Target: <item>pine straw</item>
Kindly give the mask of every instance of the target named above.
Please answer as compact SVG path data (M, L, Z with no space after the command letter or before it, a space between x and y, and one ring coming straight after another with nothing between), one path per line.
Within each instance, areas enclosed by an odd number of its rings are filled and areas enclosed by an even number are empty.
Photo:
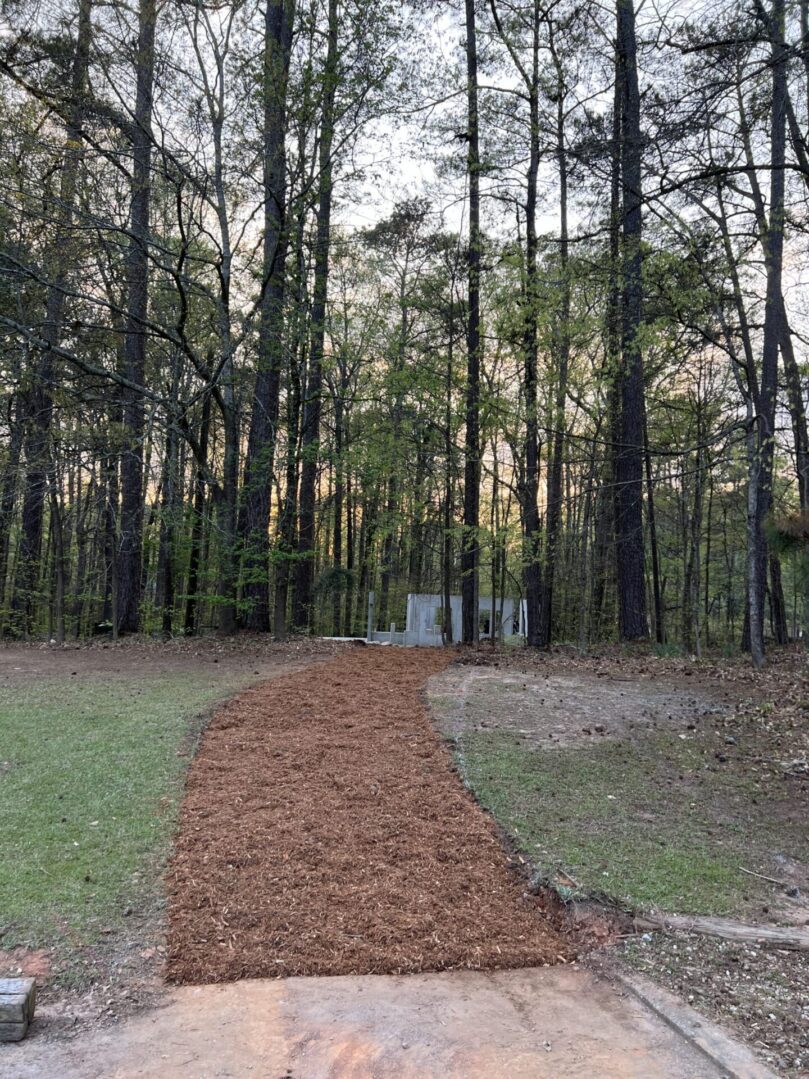
M571 945L551 927L537 897L526 894L524 878L510 866L493 824L462 785L447 750L433 730L421 696L427 678L447 666L451 658L445 651L370 647L353 650L307 672L290 674L237 696L222 709L209 726L189 776L176 846L168 876L169 910L168 978L177 983L199 983L295 974L400 973L464 968L487 969L540 965L572 957Z

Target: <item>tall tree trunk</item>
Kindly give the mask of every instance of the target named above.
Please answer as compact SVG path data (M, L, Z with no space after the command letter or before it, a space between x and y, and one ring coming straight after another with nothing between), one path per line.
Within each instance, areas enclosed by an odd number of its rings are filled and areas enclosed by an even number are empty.
M239 453L239 419L235 400L233 358L231 353L223 369L220 408L223 424L223 468L221 485L214 489L219 551L218 612L218 632L223 635L230 635L236 631L237 565L235 549L237 536Z
M665 625L660 580L659 551L658 544L651 454L648 437L648 427L644 413L644 446L647 512L652 569L653 600L655 628L655 639L658 644L665 644Z
M63 645L65 641L65 622L66 612L65 608L66 590L67 558L64 541L63 514L59 487L56 482L55 469L51 469L49 474L50 522L52 538L54 569L54 622L53 635L57 645Z
M279 409L281 372L283 363L285 266L288 234L286 227L286 157L285 152L287 87L295 0L266 0L264 55L264 132L263 173L264 195L263 284L258 347L258 362L245 466L243 517L240 530L245 548L243 570L243 598L248 604L245 621L248 628L259 631L269 630L269 524Z
M347 572L345 601L343 611L343 627L338 632L345 636L353 636L353 610L355 586L355 569L356 565L355 544L355 501L351 473L349 468L346 472L345 484L346 504L346 566ZM348 450L348 431L346 437L346 450Z
M323 361L328 282L330 233L333 185L332 147L334 134L338 49L338 0L328 0L327 52L323 75L323 95L319 153L319 198L315 244L310 354L302 427L301 452L302 456L293 622L297 630L311 630L313 624L316 490L320 453L320 429L323 375L322 365Z
M538 315L536 214L537 208L537 186L540 156L539 85L540 23L542 14L538 0L534 0L531 15L532 44L530 68L522 63L511 39L509 30L500 19L496 0L490 0L492 15L498 32L522 78L529 107L529 136L526 203L525 271L522 292L523 405L525 414L525 438L522 459L519 463L517 492L523 533L522 570L526 609L525 627L527 645L540 648L543 641L543 619L542 610L544 597L541 550L540 517L538 503L540 476L540 448L538 418Z
M469 239L467 259L468 283L467 371L465 413L464 516L461 558L462 592L462 641L467 644L476 642L478 638L479 540L480 464L480 436L479 431L481 342L480 335L480 276L481 254L480 211L480 170L478 116L477 42L475 12L475 0L465 0L468 131Z
M24 433L23 401L21 394L16 394L8 401L8 423L10 435L5 468L0 489L0 633L5 629L5 618L3 612L5 605L7 577L11 544L11 531L15 506Z
M195 468L191 542L186 593L187 597L184 620L184 629L186 634L195 634L198 630L199 575L202 547L206 501L206 487L205 470L207 466L211 408L211 396L207 393L203 400L199 437L199 461Z
M24 446L26 465L19 546L15 571L12 624L17 632L31 633L36 612L45 505L51 461L50 443L53 406L52 389L56 371L56 351L62 338L66 287L67 283L78 175L82 154L82 133L92 28L91 19L92 0L80 0L76 45L71 74L69 119L66 126L58 205L55 212L57 223L52 255L53 275L46 293L45 319L41 335L46 344L36 364L31 387L26 396L24 412L25 424Z
M600 505L596 518L596 541L598 574L593 589L591 636L595 639L602 637L606 615L607 598L611 593L610 584L616 579L616 523L618 511L618 500L616 483L618 450L621 436L620 426L621 408L620 392L621 382L621 272L622 160L623 66L620 50L616 48L614 62L614 88L612 118L609 238L606 307L604 326L604 344L606 383L606 407L609 441L605 449L602 485L599 495Z
M398 573L398 538L399 492L398 477L392 473L388 482L388 492L385 511L379 594L377 602L377 627L383 631L388 628L389 602L391 583Z
M117 523L119 508L119 490L118 461L110 454L102 466L103 474L101 489L104 500L103 508L104 538L103 554L104 566L104 600L102 610L102 621L111 623L113 637L117 637L118 622L117 617Z
M332 549L332 564L334 571L333 590L332 631L336 636L341 634L341 604L343 596L343 583L341 576L343 553L344 472L343 451L343 432L344 412L343 397L344 389L341 383L337 398L334 403L335 412L334 425L335 429L334 482L334 502Z
M445 380L444 421L444 487L443 510L442 563L442 636L444 645L451 645L453 641L453 633L451 600L453 540L452 531L454 516L452 463L453 459L452 412L452 401L454 357L455 322L454 299L454 279L450 282L449 327Z
M552 451L547 480L547 512L545 554L540 614L539 647L550 648L553 626L554 576L555 578L562 505L562 472L565 429L565 410L570 352L570 303L568 216L568 172L565 139L565 94L563 71L551 36L551 46L556 66L556 151L559 173L559 206L560 218L558 308L555 315L554 350L556 385L553 418Z
M750 595L750 631L751 653L755 667L764 664L764 611L768 556L765 524L771 508L774 452L778 354L782 334L783 308L782 274L784 227L786 112L786 59L784 43L785 0L773 0L770 27L771 44L772 96L770 124L770 212L766 236L765 259L767 278L759 402L757 421L754 559L754 572L748 584Z
M643 524L643 454L644 388L640 333L642 318L642 200L641 177L642 144L634 11L633 0L617 0L617 40L621 74L622 100L621 175L623 200L622 259L622 342L620 375L620 428L616 459L616 541L619 623L619 633L622 640L633 640L645 637L647 632Z
M683 647L700 655L701 645L699 636L700 586L701 575L700 566L700 549L702 526L703 502L703 467L701 445L703 435L702 426L698 413L696 431L697 448L695 457L693 502L690 518L690 526L684 528L684 541L686 560L683 588L682 607L682 635ZM685 497L683 498L684 516L688 517Z
M304 305L305 262L304 255L304 217L302 211L297 219L295 252L296 274L294 303L296 332L291 337L286 404L286 420L287 450L285 472L284 498L280 508L275 556L275 586L273 624L273 635L280 640L287 634L287 612L297 529L299 464L299 447L302 400L301 382L306 350L306 321L303 313Z
M149 287L148 256L151 174L152 124L152 99L154 76L154 48L156 13L156 0L139 0L139 30L136 59L136 95L132 142L132 172L130 200L129 244L126 259L127 311L124 345L124 371L128 380L138 386L146 385L146 327ZM118 632L135 632L139 629L142 582L143 506L143 445L145 416L143 396L131 387L125 390L123 398L123 421L126 442L121 460L121 500L118 566Z
M173 631L175 595L174 553L175 543L178 489L178 448L177 427L171 415L166 430L161 485L157 573L157 591L161 620L161 632L164 638L169 639ZM175 353L173 363L171 397L174 410L178 404L180 368L179 356Z

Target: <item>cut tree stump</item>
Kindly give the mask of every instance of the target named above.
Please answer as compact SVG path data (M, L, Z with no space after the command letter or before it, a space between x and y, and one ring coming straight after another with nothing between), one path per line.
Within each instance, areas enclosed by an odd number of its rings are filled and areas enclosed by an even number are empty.
M662 915L647 914L633 918L634 927L637 931L660 930L680 931L712 936L741 943L754 943L792 950L809 951L809 930L801 927L758 926L722 918L660 914Z
M20 1041L24 1038L34 1014L36 991L34 978L0 978L0 1042Z

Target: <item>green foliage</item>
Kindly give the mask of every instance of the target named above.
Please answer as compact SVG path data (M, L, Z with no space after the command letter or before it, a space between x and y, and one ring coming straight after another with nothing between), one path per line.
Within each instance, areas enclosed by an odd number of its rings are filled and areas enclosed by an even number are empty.
M354 574L343 567L330 567L319 574L316 584L316 589L319 595L332 595L344 592L354 580Z
M660 644L659 643L654 646L654 654L661 658L675 658L681 656L683 652L682 646L674 642L668 642Z

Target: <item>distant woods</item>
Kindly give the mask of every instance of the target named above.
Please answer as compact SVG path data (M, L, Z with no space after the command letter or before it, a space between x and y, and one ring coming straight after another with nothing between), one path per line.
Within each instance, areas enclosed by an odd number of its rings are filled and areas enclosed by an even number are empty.
M458 4L300 0L120 4L57 0L36 7L11 0L0 35L0 465L0 627L7 638L251 631L363 634L370 589L380 628L403 620L407 592L463 595L462 640L477 640L479 596L526 600L528 645L652 639L663 649L746 648L761 666L767 645L801 637L809 620L806 263L809 184L809 9L805 0L689 5L681 14L565 0L465 0Z

